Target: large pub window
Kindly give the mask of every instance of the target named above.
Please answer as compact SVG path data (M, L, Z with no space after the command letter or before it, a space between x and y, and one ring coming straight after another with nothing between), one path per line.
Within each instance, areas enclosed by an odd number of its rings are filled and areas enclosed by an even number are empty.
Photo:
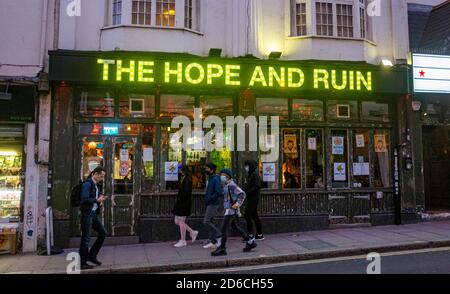
M325 189L324 168L324 156L323 133L322 129L305 129L306 139L306 154L305 158L306 166L305 164L306 187L308 189Z
M283 188L288 189L300 189L301 187L301 129L284 129L282 132L282 158Z
M348 188L348 130L331 130L331 155L330 160L331 178L332 188Z
M114 117L115 112L114 111L115 104L114 95L110 92L99 90L80 91L79 106L79 112L81 116L86 117Z
M374 164L374 187L391 187L391 173L390 150L390 138L388 130L375 130L374 135L374 149L375 153Z
M370 162L369 135L369 130L353 130L352 133L353 160L352 165L352 187L355 188L370 187Z

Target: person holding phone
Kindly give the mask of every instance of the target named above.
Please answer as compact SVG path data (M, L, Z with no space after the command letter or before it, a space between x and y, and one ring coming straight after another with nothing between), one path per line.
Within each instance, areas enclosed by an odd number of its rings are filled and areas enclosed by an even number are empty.
M81 231L82 231L79 251L81 262L81 269L91 269L94 267L86 262L88 261L96 265L101 265L101 261L98 261L97 256L102 246L106 236L106 231L98 216L100 213L100 206L108 197L102 194L100 183L104 180L105 174L104 168L97 166L91 173L89 178L82 184L80 198L80 209L81 213L80 218ZM97 232L97 239L93 245L89 250L89 246L91 235L91 229Z

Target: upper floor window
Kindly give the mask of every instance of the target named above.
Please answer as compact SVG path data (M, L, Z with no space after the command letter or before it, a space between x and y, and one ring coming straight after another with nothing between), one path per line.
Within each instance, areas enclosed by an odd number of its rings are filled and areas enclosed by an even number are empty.
M159 26L160 27L178 27L196 30L200 30L199 26L200 6L200 0L110 0L110 12L111 18L110 23L113 25L118 25L122 24L127 25ZM127 11L128 13L123 14L122 11Z
M151 23L151 0L133 0L132 3L132 24L146 25L150 25Z
M333 8L332 3L318 2L316 2L316 31L317 35L326 36L333 36Z
M352 5L340 4L336 4L337 27L337 35L340 37L353 37L353 7Z
M306 3L301 0L292 0L291 4L293 8L294 13L292 13L292 23L293 25L292 30L292 34L298 36L306 36L307 34L307 13Z
M366 12L367 14L366 5L366 0L359 0L359 9L360 27L360 37L362 38L366 38L367 36L367 23Z
M117 25L121 23L122 2L122 1L123 0L114 0L113 3L112 21L113 26L114 25Z

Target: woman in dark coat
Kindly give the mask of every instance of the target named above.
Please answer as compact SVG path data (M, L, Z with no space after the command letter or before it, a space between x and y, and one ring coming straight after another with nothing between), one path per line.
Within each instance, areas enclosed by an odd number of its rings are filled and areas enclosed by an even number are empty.
M182 165L181 170L181 176L178 193L175 204L173 209L173 213L175 216L175 224L179 225L181 239L173 246L178 247L183 247L187 246L186 237L186 232L187 230L190 234L193 243L195 241L198 235L198 231L191 229L186 223L186 217L190 216L191 210L192 181L192 175L189 169L186 165Z

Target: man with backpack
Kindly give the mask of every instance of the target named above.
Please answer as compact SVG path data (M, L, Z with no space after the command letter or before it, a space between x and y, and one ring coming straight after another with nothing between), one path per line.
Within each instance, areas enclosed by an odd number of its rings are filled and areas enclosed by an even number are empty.
M99 183L103 181L105 176L105 170L101 167L97 167L91 172L91 177L81 184L80 195L80 205L81 217L80 222L82 234L81 237L81 242L79 250L81 261L81 270L94 268L86 262L88 261L96 265L101 265L101 261L98 261L97 256L102 246L106 236L106 231L98 216L100 212L100 206L107 198L107 196L101 194ZM97 239L93 245L89 250L89 246L91 235L91 228L97 232Z

